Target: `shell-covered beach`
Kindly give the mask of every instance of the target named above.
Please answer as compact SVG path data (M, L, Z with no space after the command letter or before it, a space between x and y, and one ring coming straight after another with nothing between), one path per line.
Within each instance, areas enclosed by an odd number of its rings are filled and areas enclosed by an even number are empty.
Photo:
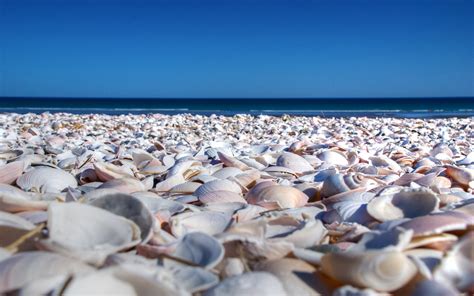
M182 115L78 115L63 113L23 114L3 113L0 120L0 294L12 292L22 295L52 294L223 295L453 295L474 293L474 118L415 119L351 117L343 118L251 115L220 116Z

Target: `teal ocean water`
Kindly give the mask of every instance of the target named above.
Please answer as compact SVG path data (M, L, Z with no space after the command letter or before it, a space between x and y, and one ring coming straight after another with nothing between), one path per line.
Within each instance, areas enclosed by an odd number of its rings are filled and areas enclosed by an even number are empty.
M417 117L421 118L438 117L474 117L474 97L450 98L395 98L323 99L280 98L276 99L219 99L215 98L209 99L168 99L164 98L156 99L132 98L23 98L2 97L0 101L0 112L32 113L52 112L64 112L80 114L98 113L111 114L136 114L157 113L172 114L187 113L208 115L212 114L225 115L232 115L242 113L257 115L261 114L274 115L280 115L287 114L292 115L323 116L327 117L338 116L400 117Z

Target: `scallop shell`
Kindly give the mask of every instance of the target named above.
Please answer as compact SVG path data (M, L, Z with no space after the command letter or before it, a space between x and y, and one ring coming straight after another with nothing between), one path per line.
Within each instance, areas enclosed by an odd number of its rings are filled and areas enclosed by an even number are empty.
M26 162L24 161L14 161L2 166L0 166L0 183L6 184L10 184L14 183L17 179L17 178L21 176L26 166Z
M230 296L247 295L272 296L276 295L283 296L288 295L279 279L270 273L266 272L248 272L243 274L227 278L222 281L217 285L204 293L203 296L219 296L226 295Z
M317 155L318 158L326 164L331 165L343 166L347 166L350 164L349 163L345 156L341 153L335 151L329 150L327 150Z
M212 176L221 179L227 179L227 178L235 176L242 173L243 172L241 169L234 167L225 167L212 174Z
M63 276L66 278L72 275L79 274L86 274L92 272L94 268L80 261L54 253L38 251L32 252L22 252L14 255L4 260L0 261L0 293L16 290L35 280L44 279L55 276Z
M200 186L194 193L197 197L200 197L211 192L218 191L229 191L237 193L241 193L241 188L236 184L235 183L228 180L222 180L218 179L220 180L216 180L208 182Z
M380 221L385 221L403 218L412 218L426 215L438 209L439 205L439 200L433 192L426 190L412 190L403 190L395 194L383 194L371 200L367 206L367 210L371 216Z
M377 183L371 179L365 177L359 174L350 174L346 175L340 174L334 174L329 176L324 180L323 185L321 189L321 193L323 197L328 197L344 192L359 188L367 188L367 190L376 187Z
M17 179L16 184L22 189L26 191L32 191L46 193L58 193L69 187L75 188L78 185L76 179L70 174L66 172L59 169L55 169L48 167L39 167L31 170L27 172Z
M278 158L275 165L289 168L299 174L301 174L309 171L313 171L314 169L310 163L307 160L300 156L296 154L288 152L283 152Z
M132 175L132 173L128 171L123 167L119 167L110 163L101 162L99 163L95 163L93 164L95 172L98 178L102 181L108 181L114 179L133 176Z
M301 207L305 205L308 200L308 196L299 190L289 186L273 185L258 185L262 186L254 191L258 191L258 193L255 192L250 195L251 196L247 195L247 200L250 204L254 204L263 206L270 209L279 208L292 208Z
M172 234L177 237L181 237L188 233L193 232L200 231L205 233L211 235L217 234L223 232L230 224L232 217L226 213L216 212L199 212L195 213L187 212L171 217L170 222L171 230Z
M76 203L52 203L48 208L48 238L39 241L38 243L41 248L59 253L91 263L100 265L105 259L110 254L133 247L140 242L140 230L134 222L99 208L88 205Z
M142 242L146 242L151 236L155 222L155 219L145 205L138 199L133 196L120 193L115 194L109 194L96 199L89 203L89 204L130 220L134 222L140 228L141 238Z
M123 177L125 178L116 179L112 179L104 183L97 188L100 189L113 189L123 193L131 193L139 191L143 191L146 190L146 186L140 181L136 179L129 177Z
M325 254L321 260L321 264L322 272L335 279L343 283L354 285L365 288L369 288L384 292L388 292L393 291L407 284L415 275L417 270L414 264L410 261L406 255L397 251L368 251L363 253L349 252L338 252Z
M230 167L235 167L242 170L246 170L249 168L246 164L235 158L231 156L225 154L221 152L217 152L217 154L221 162L224 163L225 166Z
M198 188L203 184L196 182L189 181L177 185L172 188L171 187L170 193L190 194L194 193L195 192L197 188Z

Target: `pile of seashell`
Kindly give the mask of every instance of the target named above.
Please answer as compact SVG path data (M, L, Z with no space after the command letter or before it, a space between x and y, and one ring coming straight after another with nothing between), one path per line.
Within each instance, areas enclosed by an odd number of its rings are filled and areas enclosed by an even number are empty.
M0 293L38 294L236 295L453 295L474 293L474 121L470 118L427 119L283 117L237 115L232 117L189 115L81 115L44 113L40 114L0 114Z

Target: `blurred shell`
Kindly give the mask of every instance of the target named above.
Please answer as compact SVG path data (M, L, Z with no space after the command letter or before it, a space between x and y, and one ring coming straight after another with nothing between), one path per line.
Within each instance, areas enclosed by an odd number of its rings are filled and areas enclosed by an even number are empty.
M296 172L296 173L301 174L308 171L312 171L314 169L311 165L307 160L300 156L296 154L287 152L283 152L278 158L276 162L276 166L281 166L289 168Z
M350 174L346 175L340 174L335 174L327 177L323 184L321 191L322 196L328 197L344 192L359 188L365 188L370 189L376 186L377 184L376 182L359 174Z
M134 193L132 192L142 191L146 190L146 186L140 181L136 179L129 177L123 177L125 178L113 179L112 179L104 183L97 188L100 189L113 189L119 191L123 193Z
M102 196L89 203L89 204L130 220L134 222L140 229L142 243L146 242L151 237L153 229L155 223L155 219L145 205L138 199L130 195L119 193Z
M34 200L33 196L13 186L4 184L0 184L0 210L14 213L19 212L31 210L46 210L48 206L49 202L48 201Z
M220 191L216 191L210 192L205 194L200 197L199 198L200 201L205 204L210 203L229 203L233 202L246 203L248 202L239 194L231 191L219 190Z
M344 155L338 152L330 150L321 153L316 156L326 164L332 165L343 166L348 166L348 161Z
M244 170L248 169L248 166L244 163L237 159L231 156L225 154L221 152L217 152L219 159L225 166L230 167L235 167L239 169Z
M371 288L379 291L386 292L393 291L405 285L416 273L416 266L403 254L396 251L368 251L363 253L351 252L344 252L328 253L322 257L321 262L322 272L341 282L366 288Z
M225 167L212 174L212 176L221 179L226 179L229 177L235 176L242 173L242 170L238 169L240 168L232 167Z
M248 295L271 296L279 295L280 296L288 295L279 279L270 273L266 272L248 272L241 275L226 278L217 285L204 293L203 296L233 296Z
M10 291L20 288L33 281L55 276L63 276L66 278L75 274L84 274L92 272L94 268L77 260L54 253L38 251L32 252L22 252L14 255L4 260L0 261L0 293L4 293Z
M247 200L250 204L254 204L263 206L270 209L281 208L292 208L304 206L308 202L308 197L302 192L294 188L289 186L273 185L268 186L267 184L263 185L258 184L262 187L255 190L259 192L253 192L249 197L250 191L247 196Z
M229 225L231 221L231 216L225 213L217 212L212 212L198 212L197 213L189 212L182 213L175 216L171 217L170 221L171 231L173 235L177 237L181 237L188 233L193 232L200 231L205 233L211 235L217 234L223 232Z
M197 197L200 197L211 192L218 191L229 191L237 193L241 193L241 190L239 186L233 182L227 180L223 180L219 179L220 180L216 180L208 182L200 186L194 193Z
M99 163L95 163L93 164L97 177L102 181L108 181L112 179L127 177L128 177L132 176L131 172L129 172L123 167L119 167L110 163L101 162Z
M70 256L89 263L100 264L104 261L107 255L136 246L140 241L140 230L134 222L96 207L77 203L52 203L48 208L48 238L38 241L41 248Z
M64 190L65 188L70 187L74 188L77 187L77 182L75 178L70 174L64 171L59 169L55 169L48 167L39 167L31 170L27 172L18 178L16 182L18 186L22 189L26 191L30 191L46 193L58 193Z
M197 188L198 188L202 185L201 183L188 181L177 185L171 188L168 192L172 193L191 194L195 192Z
M384 221L393 220L401 218L412 218L426 215L438 209L439 205L439 200L433 192L426 190L419 190L414 189L410 190L403 190L394 194L383 194L373 199L368 203L367 210L371 216L380 221Z
M469 225L474 225L474 217L461 213L447 212L442 212L442 213L416 217L398 225L406 229L412 229L414 232L414 237L424 236L429 235L441 233L451 231L459 231L466 230Z
M466 186L474 187L474 170L471 169L452 166L447 166L446 169L446 174L454 180L459 183Z
M24 161L15 161L9 163L2 166L0 166L0 183L6 184L10 184L14 183L17 179L17 178L21 176L26 166L26 162Z

